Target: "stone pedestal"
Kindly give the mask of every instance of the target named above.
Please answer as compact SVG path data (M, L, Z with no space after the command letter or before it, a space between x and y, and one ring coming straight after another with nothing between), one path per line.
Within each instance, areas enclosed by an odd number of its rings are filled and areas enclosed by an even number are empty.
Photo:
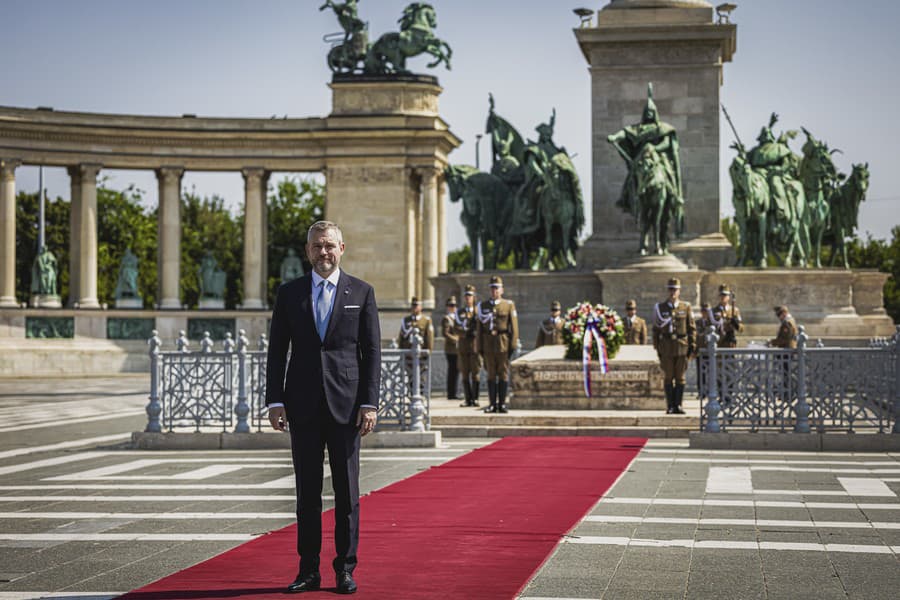
M458 143L438 114L438 98L442 90L433 76L407 76L377 77L358 76L336 77L331 84L333 95L332 113L328 119L329 126L360 132L378 127L395 129L396 135L384 135L368 140L353 139L357 156L346 155L327 159L327 191L326 218L341 225L347 247L341 267L372 284L377 291L379 307L387 309L407 309L412 294L423 298L427 308L435 307L434 292L430 280L447 260L439 255L446 246L446 233L440 211L443 168L447 165L446 156Z
M143 300L140 298L121 298L115 300L115 309L143 309Z
M31 296L30 306L34 308L61 308L62 306L60 295L55 294L36 294Z
M517 409L596 410L665 410L665 400L662 374L655 351L649 346L622 346L617 356L610 361L610 370L603 375L595 368L591 371L592 397L587 397L584 391L582 364L580 360L564 360L565 346L544 346L512 362L513 407Z
M209 298L201 298L198 302L198 308L201 310L224 310L225 304L223 299Z
M623 127L639 122L646 101L648 81L654 85L654 99L662 119L676 128L680 142L686 224L686 240L719 233L719 90L722 79L722 65L731 60L736 45L736 27L731 24L714 24L712 5L702 1L666 0L615 0L598 13L597 26L575 29L575 36L590 67L592 83L592 113L593 235L583 247L579 257L580 264L596 268L619 266L621 257L636 251L638 242L636 221L615 205L626 175L625 163L605 138ZM728 246L723 238L709 238L701 244L702 248L673 248L682 259L704 269L714 269L727 265Z

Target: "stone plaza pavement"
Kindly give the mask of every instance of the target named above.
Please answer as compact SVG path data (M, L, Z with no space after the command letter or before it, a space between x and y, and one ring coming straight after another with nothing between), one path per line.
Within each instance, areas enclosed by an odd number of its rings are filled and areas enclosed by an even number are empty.
M900 454L803 453L689 450L683 440L652 440L608 493L562 541L522 593L521 599L622 598L896 598L900 589ZM293 521L294 504L289 452L284 450L238 451L132 451L126 445L129 434L145 425L146 377L108 379L0 380L0 600L35 598L110 598L201 561ZM493 440L450 439L439 449L363 449L361 489L365 493L451 459Z

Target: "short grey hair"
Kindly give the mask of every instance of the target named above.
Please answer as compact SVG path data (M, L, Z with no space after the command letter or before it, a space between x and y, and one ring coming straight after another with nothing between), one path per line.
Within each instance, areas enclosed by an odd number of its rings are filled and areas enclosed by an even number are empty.
M329 221L323 221L316 221L308 230L307 237L307 243L309 243L314 235L319 232L333 231L336 238L339 243L343 242L341 229L336 223Z

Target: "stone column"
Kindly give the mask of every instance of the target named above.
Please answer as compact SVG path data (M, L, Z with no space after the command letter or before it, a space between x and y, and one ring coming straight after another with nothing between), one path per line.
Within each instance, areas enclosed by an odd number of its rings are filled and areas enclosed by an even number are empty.
M0 308L17 307L15 283L16 259L16 204L15 171L20 162L15 160L0 160Z
M423 307L433 309L435 305L434 288L429 280L438 274L439 262L439 214L438 185L437 178L440 172L435 168L421 168L420 172L422 180L423 232L423 276L422 295Z
M404 253L406 257L404 279L404 295L408 301L411 297L417 295L418 274L421 270L417 267L420 263L418 249L419 238L418 233L419 229L418 225L419 203L420 198L418 180L413 169L409 169L407 175L408 181L405 192L406 198L404 218L404 228L405 234Z
M243 267L243 294L242 309L262 309L264 305L264 293L267 265L263 262L265 258L266 232L264 228L266 207L263 187L266 176L264 169L258 168L247 168L242 170L245 184L245 209Z
M67 303L68 307L74 307L79 301L79 277L81 257L81 247L80 242L81 236L76 234L81 228L81 183L82 179L80 166L73 166L66 169L70 177L70 227L69 270L69 293Z
M78 208L78 230L71 233L79 236L79 257L78 284L76 296L79 308L92 309L100 308L97 296L98 258L98 244L97 193L96 182L101 166L94 164L83 164L78 166L80 173L80 183L79 190L80 200Z
M442 175L439 179L438 194L438 267L439 273L446 273L448 268L447 247L447 227L446 218L447 186L445 178Z
M158 236L159 252L158 267L159 289L159 308L164 309L180 309L182 306L180 294L180 246L181 230L180 211L180 185L184 170L179 167L163 167L156 171L159 186Z

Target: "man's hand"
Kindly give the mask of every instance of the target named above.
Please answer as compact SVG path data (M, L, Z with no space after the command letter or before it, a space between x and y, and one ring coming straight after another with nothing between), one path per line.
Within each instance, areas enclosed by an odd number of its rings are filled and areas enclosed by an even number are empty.
M286 427L286 412L284 407L271 407L268 411L268 416L270 423L275 430L280 431L285 431Z
M364 407L359 410L356 424L360 431L361 436L364 436L373 431L376 424L377 416L377 411L372 408L368 408Z

